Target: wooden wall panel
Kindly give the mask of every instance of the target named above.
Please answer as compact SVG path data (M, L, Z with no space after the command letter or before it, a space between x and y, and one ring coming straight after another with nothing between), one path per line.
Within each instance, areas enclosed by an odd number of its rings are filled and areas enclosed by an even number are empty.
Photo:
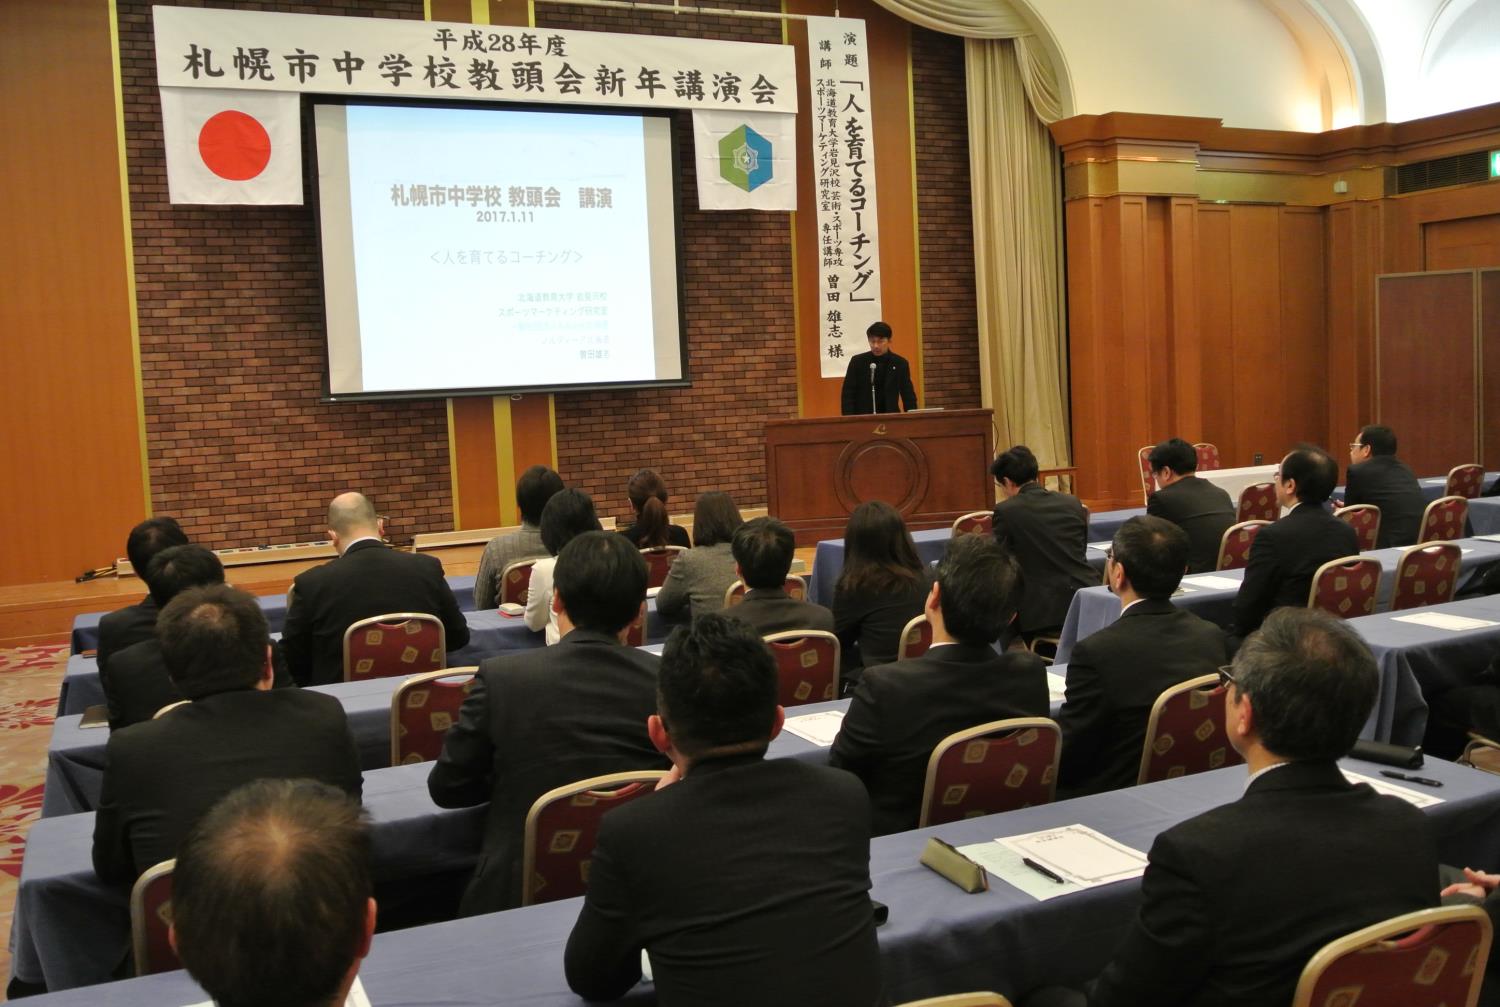
M1266 452L1267 457L1299 441L1310 441L1330 450L1326 390L1330 382L1325 312L1324 227L1322 210L1288 207L1279 210L1280 306L1279 346L1281 353L1278 381L1285 443Z
M1233 404L1236 414L1236 435L1225 452L1221 444L1225 467L1250 464L1256 452L1269 458L1283 451L1288 439L1283 406L1280 342L1280 269L1279 208L1267 206L1232 206L1230 216L1230 272L1217 280L1228 283L1234 330L1233 383Z
M1166 247L1169 303L1168 342L1171 363L1168 400L1170 407L1170 425L1173 430L1192 431L1195 438L1208 439L1204 422L1203 399L1203 341L1200 336L1198 301L1198 280L1197 199L1173 196L1169 201L1170 232Z
M1480 271L1479 339L1481 360L1482 414L1481 420L1482 462L1488 471L1500 470L1500 269Z
M1463 271L1380 277L1377 284L1378 411L1382 421L1397 431L1403 459L1419 473L1438 473L1478 457L1474 335L1476 272Z
M1238 415L1234 399L1236 365L1234 319L1229 278L1233 275L1230 234L1231 206L1206 204L1198 208L1196 240L1198 310L1202 382L1198 392L1202 399L1203 437L1218 446L1228 465L1238 465L1241 459L1231 453L1238 440Z
M1456 249L1445 249L1440 245L1450 241L1457 245L1473 240L1472 232L1459 237L1467 229L1463 225L1443 236L1444 224L1500 214L1500 184L1476 184L1411 194L1382 200L1385 213L1384 254L1381 273L1415 272L1440 268L1427 262L1427 229L1437 224L1440 248L1436 249L1439 258L1463 254ZM1462 261L1450 268L1471 268L1476 265L1500 266L1500 260L1478 263ZM1493 230L1487 241L1495 241Z
M1500 267L1500 213L1428 222L1422 226L1425 269L1433 271L1472 268Z
M1073 458L1080 475L1080 492L1094 500L1106 496L1102 487L1120 482L1118 460L1110 458L1108 430L1110 401L1106 395L1109 377L1105 367L1115 356L1103 337L1103 261L1102 223L1104 200L1095 198L1066 202L1064 209L1065 241L1070 253L1067 280L1070 337L1069 358Z
M1383 212L1379 204L1361 202L1335 205L1326 210L1325 242L1326 260L1326 327L1328 351L1328 379L1326 386L1330 443L1336 444L1367 423L1382 421L1375 411L1374 290L1375 277L1380 271Z

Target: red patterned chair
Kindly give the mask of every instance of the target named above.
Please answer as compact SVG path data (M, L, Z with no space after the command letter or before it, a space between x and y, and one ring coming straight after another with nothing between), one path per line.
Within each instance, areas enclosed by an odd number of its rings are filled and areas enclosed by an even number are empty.
M1137 784L1141 784L1190 775L1241 763L1242 759L1230 743L1225 728L1224 686L1217 674L1210 674L1169 687L1158 696L1149 716Z
M911 619L903 629L898 647L897 660L904 660L922 655L930 648L932 640L932 627L924 613Z
M955 520L952 526L952 533L954 537L966 533L992 534L993 529L992 522L993 515L992 511L981 510L968 513L961 516Z
M400 683L391 697L391 765L396 766L436 760L441 752L444 738L450 726L457 721L461 705L471 690L477 666L467 666L440 670L413 676Z
M1280 516L1280 506L1277 496L1275 482L1262 482L1246 486L1240 493L1237 509L1237 522L1241 523L1253 520L1272 522Z
M172 921L171 910L172 883L175 860L167 860L148 868L136 881L131 891L129 905L133 955L136 975L141 976L181 969L182 965L168 938L168 931Z
M1444 496L1459 496L1469 499L1477 498L1482 494L1485 471L1482 465L1470 463L1454 467L1448 474L1444 492Z
M1463 537L1466 524L1468 503L1464 496L1448 495L1432 502L1426 507L1417 540L1418 544L1424 544L1429 542L1454 540Z
M525 906L580 896L586 892L592 852L596 843L601 818L607 811L652 792L663 771L630 771L594 777L557 788L540 796L530 808L524 826L521 905Z
M1148 445L1138 449L1138 458L1143 494L1143 505L1149 504L1149 500L1156 490L1155 480L1149 461L1149 455L1154 446Z
M829 701L839 698L840 690L839 671L841 655L840 644L836 635L827 631L807 630L794 630L770 634L764 637L776 660L779 678L779 704L786 707Z
M1212 443L1200 442L1193 445L1197 455L1197 471L1204 471L1218 470L1222 467L1219 449Z
M785 581L783 589L788 596L797 600L806 600L806 582L802 577L795 575L788 575ZM744 599L747 589L743 580L737 580L725 591L724 606L728 608L738 604Z
M1390 609L1396 611L1447 602L1453 600L1460 570L1462 549L1453 543L1431 543L1409 547L1403 550L1398 561Z
M625 646L637 647L644 646L646 642L646 629L647 621L646 610L643 608L629 626L624 640Z
M446 643L444 626L437 617L421 613L392 613L362 620L351 625L345 632L343 642L344 681L361 681L385 677L403 677L444 668L446 664Z
M1233 525L1225 531L1222 537L1215 570L1243 569L1247 564L1250 551L1254 540L1260 529L1271 522L1266 520L1249 520Z
M1356 532L1361 552L1374 550L1377 546L1381 515L1380 508L1372 504L1360 504L1343 507L1334 512L1337 518L1351 525Z
M664 584L670 569L679 554L686 550L681 546L665 546L643 549L641 554L648 564L648 589L660 587Z
M1302 971L1291 1007L1473 1007L1477 1003L1492 937L1491 923L1483 909L1472 904L1426 909L1404 914L1331 941L1314 954Z
M500 579L500 604L518 604L524 606L527 601L532 570L536 562L536 557L510 563L503 569Z
M1329 561L1318 568L1313 577L1309 594L1308 607L1321 610L1342 618L1353 618L1374 613L1383 568L1378 560L1354 556Z
M1060 727L1048 718L1016 718L988 723L949 735L936 746L928 764L918 828L1052 802L1055 796L1057 768L1061 747Z

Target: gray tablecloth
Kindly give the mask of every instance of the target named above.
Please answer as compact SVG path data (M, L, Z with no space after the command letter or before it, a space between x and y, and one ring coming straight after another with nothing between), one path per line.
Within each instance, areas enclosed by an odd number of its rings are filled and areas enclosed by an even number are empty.
M1475 535L1483 535L1500 534L1500 497L1477 498L1469 501L1469 525Z
M1191 816L1240 796L1247 770L1236 768L877 839L871 843L872 897L890 907L890 922L878 931L887 998L891 1002L984 988L1012 996L1045 983L1076 984L1093 975L1110 959L1139 901L1139 881L1126 881L1041 903L998 880L988 892L967 896L918 863L919 852L932 834L959 845L1074 823L1087 824L1120 842L1145 852L1159 832ZM563 949L582 900L576 899L378 936L360 971L363 984L374 1004L440 1004L457 1007L512 1003L543 1007L577 1007L582 1002L568 991L562 973ZM1500 863L1500 778L1430 759L1422 775L1443 780L1442 803L1426 809L1445 862L1483 866ZM106 1004L121 1007L160 1007L203 1001L204 995L182 972L38 998L38 1007ZM91 927L79 933L50 932L56 939L76 943L98 934ZM1378 777L1379 766L1350 761L1350 770ZM632 1002L653 1003L648 986L634 992Z

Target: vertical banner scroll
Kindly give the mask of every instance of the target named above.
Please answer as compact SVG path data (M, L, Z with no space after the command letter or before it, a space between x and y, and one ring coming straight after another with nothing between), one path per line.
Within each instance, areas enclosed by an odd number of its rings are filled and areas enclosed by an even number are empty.
M825 378L844 376L849 357L866 349L865 330L881 317L879 252L870 83L864 20L809 16L807 23L813 114L812 124L818 240L820 373Z

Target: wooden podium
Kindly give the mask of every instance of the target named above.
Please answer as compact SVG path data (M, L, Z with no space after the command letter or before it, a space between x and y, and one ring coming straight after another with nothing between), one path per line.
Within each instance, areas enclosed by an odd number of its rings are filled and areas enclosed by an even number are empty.
M963 514L993 506L994 491L989 469L993 456L992 409L971 409L962 410L767 421L765 433L769 513L784 521L796 532L799 545L809 545L821 539L842 537L849 514L862 502L880 499L899 509L911 530L946 526Z

